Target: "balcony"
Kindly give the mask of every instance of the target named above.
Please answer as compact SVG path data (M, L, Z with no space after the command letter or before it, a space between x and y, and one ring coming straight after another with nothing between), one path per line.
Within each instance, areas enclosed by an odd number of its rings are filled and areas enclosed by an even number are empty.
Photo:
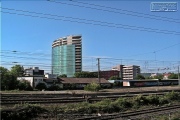
M81 63L81 60L76 60L75 63Z
M81 49L75 49L76 52L81 52Z
M75 55L81 55L81 52L75 52Z

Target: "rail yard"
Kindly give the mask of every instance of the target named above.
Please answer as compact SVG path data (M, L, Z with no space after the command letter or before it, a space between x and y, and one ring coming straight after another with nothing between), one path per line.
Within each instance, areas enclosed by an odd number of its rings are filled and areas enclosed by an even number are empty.
M32 104L36 104L44 106L63 105L70 104L76 104L84 102L88 102L89 104L104 100L105 99L109 99L113 101L117 100L119 98L132 98L139 95L144 96L148 96L152 95L159 96L163 96L168 93L173 91L179 93L180 91L180 87L178 86L170 86L166 87L153 87L131 88L108 89L107 89L96 92L88 92L80 90L58 91L30 91L22 92L24 91L16 92L9 92L1 91L1 112L5 113L6 112L13 112L13 106L15 105ZM180 110L180 104L176 103L175 105L171 105L160 107L155 107L150 109L148 108L141 110L129 112L121 111L120 113L114 112L116 113L103 113L103 114L99 116L96 114L76 114L64 114L58 113L54 119L80 119L78 120L87 119L102 119L106 120L111 119L123 119L121 120L131 119L131 120L139 118L151 118L151 116L160 114L159 115L168 113L173 113L179 110ZM50 117L48 117L48 113L47 113L39 115L43 118L50 119Z

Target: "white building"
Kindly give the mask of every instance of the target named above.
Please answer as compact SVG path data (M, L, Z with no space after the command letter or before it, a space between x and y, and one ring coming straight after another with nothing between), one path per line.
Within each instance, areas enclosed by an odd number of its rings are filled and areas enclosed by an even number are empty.
M46 73L45 76L45 78L53 78L55 79L59 76L58 75Z
M118 70L119 72L119 77L120 77L124 80L131 80L135 79L135 78L139 73L140 75L140 66L132 65L127 65L129 66L123 65L118 65L114 67L113 66L112 70Z
M41 83L45 83L46 84L43 80L44 77L30 76L25 76L23 77L17 77L17 80L22 81L22 80L26 80L27 81L31 83L29 84L33 87L36 87L37 85L37 84Z
M47 84L43 81L44 75L44 70L41 70L37 67L33 67L35 68L29 68L24 70L24 76L18 77L17 76L17 80L22 81L20 80L25 80L29 82L30 82L30 84L34 89L36 87L38 83L43 83Z
M140 66L132 65L130 66L123 66L123 80L131 80L135 79L135 78L139 73L140 75Z

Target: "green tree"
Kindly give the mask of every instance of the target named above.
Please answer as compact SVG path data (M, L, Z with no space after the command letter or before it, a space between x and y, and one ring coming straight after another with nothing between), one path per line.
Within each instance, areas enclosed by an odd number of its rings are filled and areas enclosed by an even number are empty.
M108 79L111 80L121 80L121 78L117 76L112 76Z
M48 88L49 91L60 90L61 88L57 85L54 84Z
M30 84L31 83L25 80L21 80L23 81L19 81L18 86L17 86L19 90L29 90L29 91L33 90L33 89Z
M145 78L143 75L139 74L134 78L140 80L144 80Z
M35 88L36 89L40 90L47 89L46 85L44 84L46 83L38 83Z
M178 75L179 74L171 73L172 74L168 76L168 79L178 79Z
M18 81L17 80L15 76L10 73L12 72L7 69L3 67L0 67L1 75L1 89L4 90L13 90L17 88Z
M19 65L14 65L16 66L11 67L11 72L10 70L11 75L13 75L15 77L22 76L24 72L24 70L23 66Z
M9 88L8 85L8 84L10 77L9 70L3 67L0 67L0 76L1 86L1 90L5 90Z
M66 74L62 74L62 75L57 76L60 78L66 78L68 76Z
M98 91L102 88L101 87L98 83L93 82L89 84L84 87L84 90L91 91Z
M79 78L97 78L99 76L95 73L87 72L76 72L74 75L74 77Z
M155 78L153 79L157 79L162 80L163 79L163 75L157 75L153 77Z
M9 90L17 89L18 87L18 85L19 81L17 81L17 77L20 76L22 76L24 71L24 70L23 66L19 65L14 65L16 66L12 66L10 72L9 72L11 80L10 78L9 83Z

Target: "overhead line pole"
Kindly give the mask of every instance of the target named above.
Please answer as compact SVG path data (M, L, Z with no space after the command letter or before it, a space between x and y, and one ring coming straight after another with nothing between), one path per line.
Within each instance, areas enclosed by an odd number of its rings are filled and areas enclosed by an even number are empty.
M178 65L178 76L179 86L180 84L180 67L179 69L180 65Z
M99 86L101 84L100 77L100 58L97 58L98 62L98 76Z

